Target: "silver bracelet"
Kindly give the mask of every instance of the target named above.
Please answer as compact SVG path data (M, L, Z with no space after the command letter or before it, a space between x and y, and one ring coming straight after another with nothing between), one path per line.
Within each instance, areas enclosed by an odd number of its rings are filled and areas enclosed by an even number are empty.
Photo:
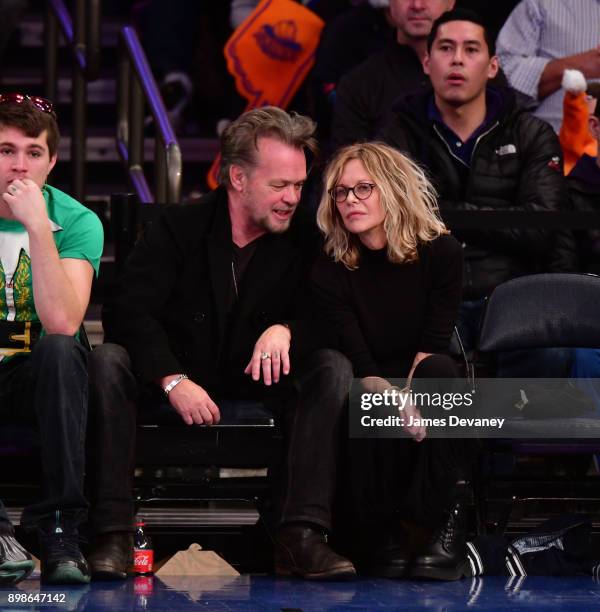
M167 385L163 388L163 391L166 397L167 397L172 390L181 382L189 377L185 374L180 374L173 380Z

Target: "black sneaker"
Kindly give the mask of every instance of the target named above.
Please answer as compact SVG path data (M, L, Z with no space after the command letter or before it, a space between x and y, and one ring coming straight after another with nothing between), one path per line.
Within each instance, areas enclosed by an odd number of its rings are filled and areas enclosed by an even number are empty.
M0 534L0 586L13 585L27 578L33 570L35 565L30 555L19 543L12 534L8 533Z
M78 533L74 530L69 530L60 521L60 516L57 511L57 517L54 525L50 531L44 530L40 532L41 582L47 584L86 584L90 582L90 570L87 562L80 551Z

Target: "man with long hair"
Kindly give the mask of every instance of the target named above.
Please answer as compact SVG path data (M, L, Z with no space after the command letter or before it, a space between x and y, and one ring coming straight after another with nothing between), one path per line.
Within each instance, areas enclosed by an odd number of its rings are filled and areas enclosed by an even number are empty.
M246 112L225 129L221 137L220 186L195 205L169 207L144 235L128 259L114 300L106 305L102 316L108 344L98 347L91 356L92 387L102 394L102 403L132 416L130 438L134 437L136 407L157 407L187 425L213 425L227 419L231 409L245 410L239 401L258 401L286 419L295 419L307 425L306 436L292 435L289 440L288 464L300 467L304 481L319 492L322 475L321 457L328 452L315 434L319 429L319 421L304 421L304 407L319 400L319 386L331 373L318 368L300 376L302 361L315 341L307 289L308 274L319 244L314 225L298 206L307 173L306 153L315 151L313 120L272 106ZM283 572L335 577L355 570L350 563L328 549L323 534L301 529L304 545L278 567ZM124 474L133 475L133 446L124 446L120 465ZM293 498L299 484L288 480L287 486ZM296 385L309 390L296 399Z

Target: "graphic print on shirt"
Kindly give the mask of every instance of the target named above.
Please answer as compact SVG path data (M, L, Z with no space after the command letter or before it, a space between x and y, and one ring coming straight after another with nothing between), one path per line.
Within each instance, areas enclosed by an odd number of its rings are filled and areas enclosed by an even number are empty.
M0 231L0 320L17 321L38 321L33 295L29 237L27 231ZM61 226L50 220L52 232L63 230Z
M11 321L28 321L37 320L34 307L31 272L31 264L29 250L29 236L27 232L0 232L0 319Z

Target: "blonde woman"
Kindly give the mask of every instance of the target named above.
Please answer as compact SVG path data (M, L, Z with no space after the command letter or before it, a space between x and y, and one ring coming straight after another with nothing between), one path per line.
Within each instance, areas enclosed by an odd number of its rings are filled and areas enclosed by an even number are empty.
M387 376L397 378L410 376L424 358L447 351L461 299L462 277L462 248L450 234L439 217L433 188L421 169L404 155L383 143L362 143L343 148L330 163L325 173L325 189L317 214L317 222L325 237L325 254L315 270L314 279L322 313L338 331L340 347L352 363L356 377L375 379L364 381L369 386L385 384ZM419 440L423 431L414 434Z
M325 237L325 253L312 272L317 309L334 335L336 345L366 389L380 392L392 387L391 378L402 379L409 387L412 379L457 377L456 367L447 352L461 301L463 259L461 245L451 236L439 217L434 190L421 169L405 156L385 144L374 142L351 145L339 151L326 170L324 190L316 220ZM381 575L402 576L410 565L412 576L455 580L465 574L466 562L462 510L457 502L457 484L467 476L472 446L460 440L428 439L424 425L409 425L420 417L417 409L410 406L405 414L405 429L419 445L405 439L350 439L347 472L351 475L350 498L347 508L353 511L354 528L362 523L368 530L371 570ZM409 561L399 531L400 516L434 529L434 538ZM378 548L373 545L375 525L384 541Z

